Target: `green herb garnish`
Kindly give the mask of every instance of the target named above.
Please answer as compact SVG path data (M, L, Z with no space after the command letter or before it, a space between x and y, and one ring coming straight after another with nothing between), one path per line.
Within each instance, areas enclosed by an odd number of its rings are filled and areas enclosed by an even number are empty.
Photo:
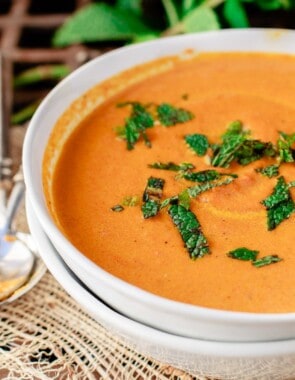
M222 137L222 143L210 145L213 151L213 156L210 163L214 166L223 167L228 167L232 161L236 161L241 165L247 165L254 161L261 159L263 157L276 157L277 151L271 142L261 142L263 141L248 138L249 132L244 130L241 121L236 121L231 123Z
M294 162L295 152L295 151L292 147L295 142L295 133L291 134L287 134L283 132L279 132L279 139L277 143L279 153L280 161L281 162Z
M186 135L185 137L185 141L188 145L190 149L191 149L199 156L204 156L206 153L209 146L209 144L208 140L206 136L202 134L192 134L190 135Z
M212 166L224 167L228 167L229 165L235 158L236 153L238 150L246 140L248 133L249 132L243 131L243 124L239 121L235 121L230 124L225 133L222 137L222 144L218 145L215 144L213 150L213 156L211 162Z
M192 120L194 117L193 113L189 111L182 108L177 108L167 103L163 103L159 105L158 104L157 109L158 116L161 123L161 124L167 127L173 126L179 123L183 123Z
M117 105L118 107L131 106L132 108L130 117L125 120L125 126L117 128L117 135L122 138L126 140L127 144L127 149L130 150L134 149L135 143L142 137L144 141L146 146L151 147L151 143L145 130L154 126L154 120L152 115L147 109L147 107L137 102L126 102L124 103L120 103Z
M235 154L235 158L240 165L247 165L251 163L264 157L275 157L277 153L272 143L266 142L262 142L259 140L245 140L239 148Z
M169 208L168 212L173 222L179 231L182 238L189 253L191 258L194 259L202 257L206 254L210 253L208 243L203 233L202 233L200 224L196 217L192 212L181 205L173 205Z
M195 167L193 164L189 163L183 163L179 164L179 165L172 162L164 163L160 162L156 162L152 164L149 164L148 167L150 168L163 170L176 171L186 171L192 169L196 168Z
M191 199L187 189L183 191L178 195L178 204L182 206L186 209L189 210L190 206L190 203Z
M253 250L243 247L239 248L238 248L227 253L227 256L236 259L246 261L252 261L256 260L259 251Z
M154 199L149 199L145 202L144 202L141 208L143 215L144 218L146 219L157 215L159 211L160 207L159 201Z
M282 221L289 218L291 214L295 211L295 204L291 196L289 189L292 183L288 185L282 176L278 178L277 183L271 195L261 202L265 206L267 210L267 222L268 230L272 230L276 228Z
M269 177L267 178L272 178L278 176L279 174L279 165L277 164L273 164L275 165L271 165L261 168L259 168L255 169L255 171L262 174L263 175Z
M124 197L124 198L122 202L122 205L128 207L133 207L138 205L139 203L139 197L137 196L128 196Z
M283 260L277 256L279 255L270 255L263 257L252 262L253 265L258 268L275 263L276 263Z
M123 206L118 204L119 205L116 205L112 207L111 208L112 211L116 212L120 212L124 210L124 207Z
M215 180L225 176L235 178L239 177L235 174L223 173L218 172L215 170L202 170L204 171L194 172L187 171L182 174L183 178L190 181L202 183Z
M160 199L162 196L164 184L165 183L164 179L152 177L150 177L147 182L147 185L144 191L143 195L143 199L142 212L145 219L155 216L159 212L160 208Z
M220 186L227 185L234 181L235 177L231 176L227 176L213 181L210 181L196 185L187 189L188 193L191 198L195 198L196 197L200 194L206 191Z

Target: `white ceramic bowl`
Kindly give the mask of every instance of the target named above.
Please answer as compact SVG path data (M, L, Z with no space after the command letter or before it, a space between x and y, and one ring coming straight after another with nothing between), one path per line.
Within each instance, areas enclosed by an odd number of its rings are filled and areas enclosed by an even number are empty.
M188 338L162 332L134 321L109 308L98 298L94 297L67 266L53 246L43 230L27 198L27 213L30 229L39 251L49 270L65 289L91 316L119 337L127 344L139 352L163 362L187 371L194 375L205 376L212 378L227 379L251 380L255 379L264 380L276 379L280 380L294 378L295 368L295 340L290 340L270 342L246 343L214 342Z
M96 294L114 308L132 318L160 329L180 335L205 339L229 341L262 341L295 338L295 313L281 314L260 314L223 311L188 305L168 300L139 289L111 275L90 261L70 243L55 225L46 207L42 186L42 161L45 147L50 133L56 121L75 99L97 83L135 65L167 55L175 55L189 48L198 51L249 51L295 53L295 32L274 30L255 30L231 30L173 37L122 48L95 59L74 72L57 86L44 100L32 119L25 139L23 161L25 180L29 197L37 217L46 233L64 260L77 276Z

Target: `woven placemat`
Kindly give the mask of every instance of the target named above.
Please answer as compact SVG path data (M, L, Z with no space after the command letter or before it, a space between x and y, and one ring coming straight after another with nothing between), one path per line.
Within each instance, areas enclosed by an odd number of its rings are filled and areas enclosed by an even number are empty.
M84 312L79 306L61 287L48 271L34 289L11 304L5 304L0 307L0 379L54 379L58 380L67 379L165 379L194 379L190 375L137 353Z
M33 380L54 379L58 380L69 379L83 379L87 380L98 379L176 379L189 380L195 377L136 352L120 339L97 322L80 308L79 304L68 295L50 273L46 273L37 285L27 293L12 303L0 305L0 379L28 379ZM23 231L28 230L23 206L16 220L16 226Z

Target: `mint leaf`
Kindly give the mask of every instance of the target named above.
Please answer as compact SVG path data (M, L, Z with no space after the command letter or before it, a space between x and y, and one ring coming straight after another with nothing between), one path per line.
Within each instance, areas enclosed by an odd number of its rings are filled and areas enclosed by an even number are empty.
M124 198L122 202L122 205L128 207L133 207L138 205L139 203L139 197L137 196L128 196L124 197Z
M227 253L227 256L232 258L235 259L246 261L252 261L256 260L257 254L258 256L259 251L253 250L243 247L239 248L238 248Z
M258 268L275 263L282 261L282 259L277 256L279 255L269 255L264 257L263 257L252 262L252 266L253 265Z
M125 41L130 40L139 35L146 35L154 32L145 25L141 19L132 12L102 3L94 3L86 6L77 12L71 17L58 29L53 38L53 44L56 48L78 43L112 40L118 40Z
M157 106L157 110L158 116L160 121L163 125L168 127L173 126L179 123L183 123L188 121L194 118L194 117L193 113L189 111L182 108L177 108L167 103L163 103Z
M262 142L259 140L249 140L244 141L235 154L235 158L240 165L247 165L250 163L260 159L263 157L275 157L277 153L272 143L266 142Z
M223 15L226 20L231 27L236 28L244 28L249 26L249 23L247 15L241 0L226 0L224 4L223 11Z
M160 162L156 162L152 164L149 164L148 167L150 168L162 170L177 171L186 171L190 169L194 169L195 167L193 164L189 163L183 163L179 164L179 165L172 162L164 163Z
M212 166L224 167L228 167L229 165L235 158L236 153L238 150L246 140L247 132L242 130L242 124L240 121L236 121L231 123L222 137L222 144L218 146L219 145L214 146L213 156L211 160Z
M267 222L268 230L272 230L276 228L280 223L289 218L291 214L295 211L295 204L292 198L289 189L290 187L282 176L278 178L277 183L271 195L261 202L265 206L267 210Z
M294 162L295 151L292 147L295 142L295 133L293 134L287 134L283 132L279 132L279 139L277 143L280 158L280 162Z
M290 198L290 194L288 185L285 180L282 176L278 178L277 183L271 195L266 198L266 199L262 201L262 204L268 209L272 208L280 203L289 199Z
M185 136L185 141L192 150L199 156L204 156L206 153L209 146L209 144L208 140L206 136L202 134L191 134Z
M269 178L275 177L279 175L279 165L277 164L273 164L275 165L271 165L261 168L254 169L257 170L255 171L262 174L263 175L268 177Z
M126 11L130 11L134 13L139 16L143 15L142 14L142 0L117 0L116 3L117 8Z
M197 197L199 195L204 192L219 186L227 185L234 181L235 177L230 176L226 176L221 178L214 181L210 181L196 185L197 186L189 187L187 190L190 197L193 198Z
M202 170L204 171L194 172L184 172L182 175L183 178L190 181L202 183L219 179L224 176L229 177L237 178L237 174L222 173L218 172L215 170Z
M153 177L149 177L147 181L147 184L143 194L143 202L144 202L141 209L144 217L146 219L155 216L159 212L160 208L160 200L162 196L165 180L160 178Z
M112 207L111 208L112 211L116 212L120 212L124 210L124 207L123 206L118 204L119 205L116 205Z
M186 15L181 21L181 25L180 32L189 33L199 32L204 31L216 30L220 29L219 22L215 12L210 8L204 5L202 5L197 7Z
M119 107L130 106L132 107L131 116L125 120L125 126L116 128L116 132L119 137L127 141L127 149L132 150L136 142L142 137L147 147L151 147L151 143L145 130L154 126L154 120L150 112L147 111L147 107L137 102L126 102L124 103L119 103L117 106Z
M189 210L190 206L190 201L191 199L187 190L187 189L183 191L178 195L178 204L182 206L186 209Z
M156 216L159 211L160 207L160 202L154 199L148 199L142 206L141 211L142 209L143 217L146 219L151 217Z
M268 230L272 230L274 229L281 223L285 220L289 218L291 214L295 211L295 205L292 199L289 199L271 208L267 211Z
M200 224L196 217L192 212L181 205L173 205L169 208L168 212L173 222L177 228L183 240L191 258L194 259L202 257L210 252L207 240L201 230Z

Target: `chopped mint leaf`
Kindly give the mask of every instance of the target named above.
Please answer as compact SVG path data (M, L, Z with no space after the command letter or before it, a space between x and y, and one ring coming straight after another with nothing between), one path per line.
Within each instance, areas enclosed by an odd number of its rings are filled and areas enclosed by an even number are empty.
M279 174L279 165L277 164L273 164L275 165L271 165L261 168L254 169L257 170L255 171L262 174L263 175L269 177L267 178L272 178L278 176Z
M269 157L275 157L277 153L272 143L266 142L262 142L259 140L247 140L243 142L243 143L237 151L235 157L238 163L242 165L247 165L266 156Z
M239 120L234 120L234 121L230 123L227 127L226 131L222 136L222 138L223 140L233 136L241 134L243 131L243 123Z
M292 147L295 142L295 133L291 134L287 134L283 132L279 132L279 139L277 143L279 153L280 161L281 162L294 162L295 152L295 151Z
M212 181L205 182L194 186L187 189L188 193L191 198L195 198L196 197L200 194L204 192L213 188L225 185L227 185L234 181L235 177L230 176L226 176L216 180Z
M143 196L143 200L144 202L151 198L152 197L160 198L162 197L162 193L165 181L165 180L160 178L150 177L147 182L147 185L144 192Z
M291 214L295 211L295 205L292 199L291 199L284 201L273 207L268 210L267 213L268 230L272 230L276 228L280 223L289 218Z
M164 163L160 162L156 162L152 164L149 164L148 167L151 168L163 170L178 171L186 171L190 169L194 169L195 167L193 164L189 163L183 163L179 164L179 165L172 162Z
M187 190L187 189L183 191L178 195L178 204L182 206L186 209L189 210L190 206L190 199L191 199Z
M247 261L252 261L256 260L257 254L258 256L259 251L253 250L243 247L239 248L238 248L227 253L228 256L235 259Z
M275 263L276 263L283 260L277 256L279 255L270 255L263 257L252 262L253 265L258 268Z
M193 182L197 182L202 183L215 180L225 176L230 177L237 178L237 174L222 173L218 172L215 170L205 170L197 172L192 172L188 171L183 173L182 176L185 179Z
M191 258L194 259L202 257L210 252L207 240L201 230L200 224L196 217L192 212L181 205L173 205L169 208L168 212L173 222L179 231L182 238L189 253Z
M143 204L141 210L142 210L143 216L146 219L154 216L158 213L160 208L160 204L158 200L153 199L149 199L144 203Z
M282 176L278 178L277 183L271 195L266 198L266 199L262 201L262 204L268 209L269 209L277 205L286 200L290 199L290 194L288 185L285 180Z
M146 146L151 147L151 143L146 133L146 129L150 128L154 126L154 120L152 115L147 109L147 107L137 102L127 102L123 103L119 103L117 106L119 107L130 106L132 107L131 116L125 120L125 126L116 128L118 136L126 140L127 144L127 149L132 150L136 142L137 142L141 136L145 142Z
M192 150L199 156L204 156L206 153L209 146L209 144L208 140L206 136L202 134L192 134L190 135L186 135L185 137L185 141Z
M178 195L168 198L164 199L161 203L160 205L160 209L162 209L170 205L174 204L178 204L178 200L179 196Z
M192 120L194 117L193 113L189 111L182 108L177 108L167 103L163 103L157 106L157 111L160 122L165 126L170 127L168 126L173 126L179 123L183 123Z
M210 163L214 166L223 167L228 167L232 161L236 161L241 165L247 165L254 161L261 159L263 157L275 157L277 153L276 149L272 143L248 138L249 132L244 130L241 121L236 121L231 123L222 137L222 144L215 144L211 145L213 156Z
M224 167L228 167L231 162L235 159L235 155L238 150L246 140L246 136L247 136L249 132L243 131L243 127L241 121L233 121L228 127L225 133L222 137L222 145L215 145L213 151L213 156L211 162L212 166Z
M159 212L161 204L160 205L160 200L162 196L164 184L165 184L165 180L160 178L150 177L149 176L146 187L143 194L143 202L144 202L141 209L142 209L143 215L145 219L154 216Z
M133 207L138 205L139 203L139 197L137 196L127 196L123 199L122 204L124 206L129 207Z
M112 207L111 208L112 211L116 212L120 212L124 210L124 207L123 206L118 204L119 205L116 205Z
M265 206L267 210L267 222L268 230L272 230L276 228L280 223L289 218L291 214L295 211L295 204L291 196L289 189L293 184L288 185L282 176L278 178L277 183L271 195L261 202Z

